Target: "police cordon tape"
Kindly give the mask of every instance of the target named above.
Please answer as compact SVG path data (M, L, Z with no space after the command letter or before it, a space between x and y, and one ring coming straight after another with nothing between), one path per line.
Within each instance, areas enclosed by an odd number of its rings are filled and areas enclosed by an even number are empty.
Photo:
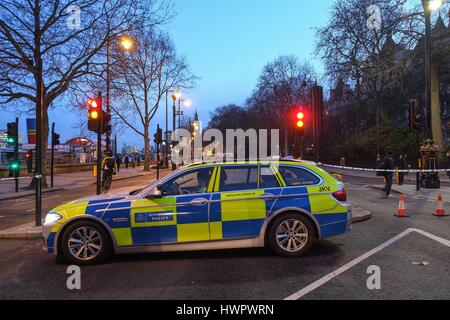
M348 170L367 172L381 172L398 173L396 172L403 173L446 173L450 172L450 169L425 169L427 170L421 169L379 169L367 168L351 167L332 165L320 163L317 163L318 166L321 166L335 169Z
M38 175L36 176L32 176L20 177L14 178L16 177L4 178L0 178L0 182L5 181L15 181L17 178L17 180L28 179L32 179L34 178L39 179L43 177L42 175Z

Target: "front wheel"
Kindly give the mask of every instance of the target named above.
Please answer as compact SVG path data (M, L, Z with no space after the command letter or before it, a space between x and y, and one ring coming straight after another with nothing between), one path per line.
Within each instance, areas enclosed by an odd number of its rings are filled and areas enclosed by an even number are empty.
M314 230L309 220L304 215L293 213L276 218L270 228L268 241L271 248L277 255L288 257L298 257L303 255L311 248L314 236Z
M110 238L106 230L96 222L90 221L81 221L71 224L65 231L62 236L62 252L65 259L74 264L84 266L99 263L109 255L111 251L111 243Z
M102 193L107 194L109 192L112 182L112 174L108 174L105 178L102 185Z

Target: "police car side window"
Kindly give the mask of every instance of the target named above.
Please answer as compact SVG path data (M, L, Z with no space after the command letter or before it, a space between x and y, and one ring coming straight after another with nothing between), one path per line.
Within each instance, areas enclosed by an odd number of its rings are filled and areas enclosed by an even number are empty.
M280 172L284 179L288 187L292 186L296 186L313 185L318 184L320 181L318 177L308 171L301 168L289 167L284 167L280 167Z
M268 167L261 167L260 170L260 188L276 188L280 187L280 186L275 176L274 172L271 168L267 166Z
M173 179L168 181L161 186L161 190L164 196L173 196L195 194L206 193L208 186L213 170L213 168L204 168L192 171L177 177Z
M248 190L257 189L258 185L258 169L255 165L255 167L222 167L221 171L220 186L220 191L231 191Z

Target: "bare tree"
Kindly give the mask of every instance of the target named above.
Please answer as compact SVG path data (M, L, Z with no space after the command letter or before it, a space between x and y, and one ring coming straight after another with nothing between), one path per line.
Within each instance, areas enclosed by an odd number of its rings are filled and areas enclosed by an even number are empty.
M410 58L410 48L417 34L412 31L417 23L416 14L410 14L404 11L406 0L344 0L335 2L329 23L323 28L318 29L317 34L318 39L317 48L317 53L321 54L325 62L328 77L333 80L341 78L353 84L355 95L355 121L354 126L358 133L361 128L362 118L370 118L371 114L375 115L376 127L379 128L380 120L388 120L387 110L383 103L383 94L394 91L397 96L402 93L402 81L405 75L407 63ZM377 142L377 152L380 152L380 142L378 137ZM374 112L366 107L374 105ZM377 128L377 136L379 136L379 132Z
M48 137L48 110L56 100L68 90L69 86L87 74L93 72L92 62L104 47L107 39L145 24L156 25L167 18L164 16L166 5L156 0L2 0L0 4L0 103L9 108L21 103L31 111L41 110L39 115L42 119L42 139L41 150L44 175Z
M150 171L150 124L156 113L162 100L171 89L179 88L186 89L192 88L195 83L195 79L190 70L185 58L177 56L175 47L168 35L153 28L142 28L135 36L137 45L135 50L129 53L123 53L117 52L114 57L116 61L112 68L113 90L115 94L116 102L111 108L121 121L129 127L135 133L143 138L145 154L144 171Z
M274 125L284 131L285 153L289 154L288 144L290 117L291 108L297 105L307 104L309 97L309 85L316 80L316 75L313 67L308 63L300 63L296 57L291 56L281 56L269 63L265 66L262 73L259 78L257 86L252 95L247 102L250 112L262 114L268 116L266 126Z

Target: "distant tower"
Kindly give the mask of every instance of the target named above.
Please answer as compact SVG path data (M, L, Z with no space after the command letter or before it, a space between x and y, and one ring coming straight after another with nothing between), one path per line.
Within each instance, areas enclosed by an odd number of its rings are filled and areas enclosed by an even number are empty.
M198 117L198 113L196 109L194 117L194 121L198 121L199 120Z

